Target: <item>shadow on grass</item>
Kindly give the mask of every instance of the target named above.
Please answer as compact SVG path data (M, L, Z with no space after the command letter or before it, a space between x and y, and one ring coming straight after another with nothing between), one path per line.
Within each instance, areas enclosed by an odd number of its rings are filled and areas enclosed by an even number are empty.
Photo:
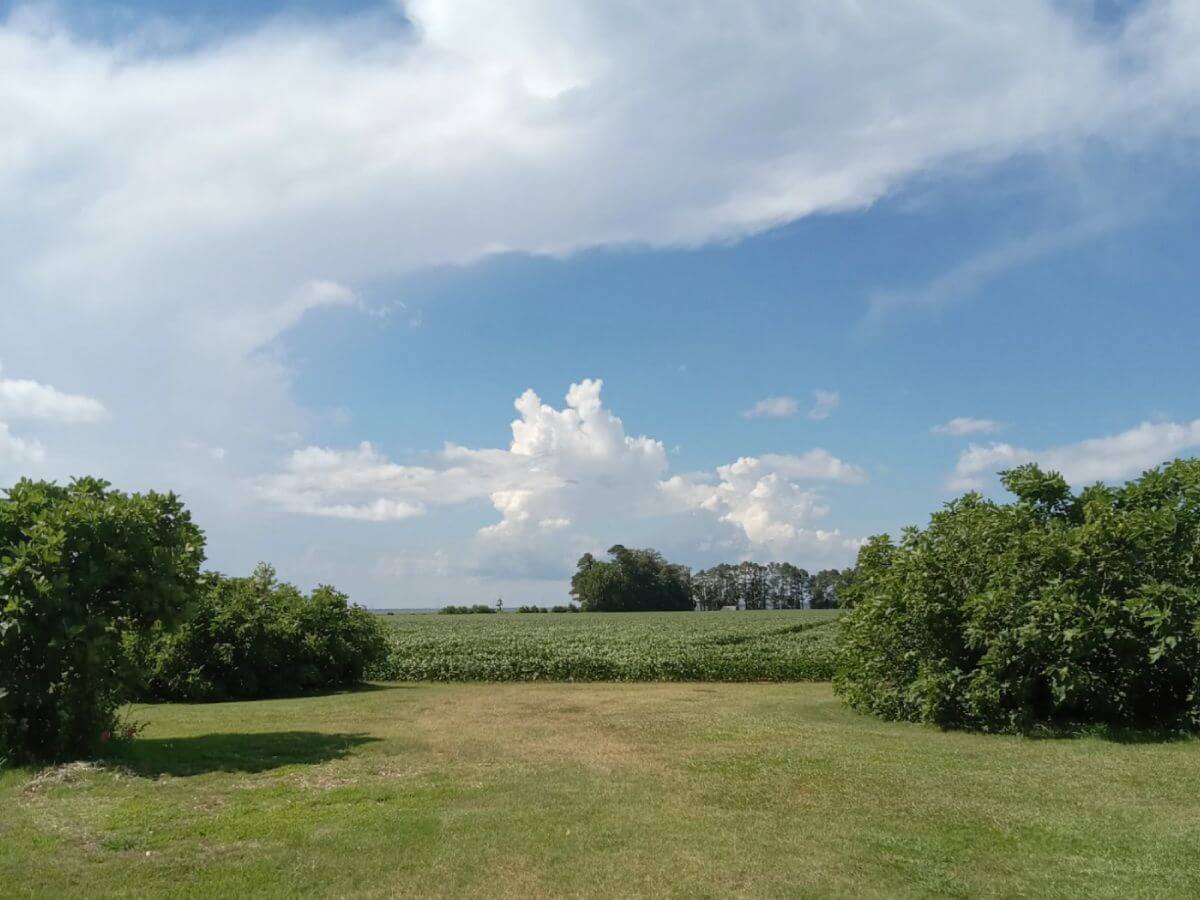
M163 775L186 776L215 772L257 773L289 765L320 763L344 758L357 747L379 739L364 734L334 734L300 731L257 733L227 733L175 738L138 738L109 755L106 761L118 764L138 775L152 778Z
M1041 726L1022 732L1020 736L1035 740L1075 740L1089 738L1117 744L1159 744L1197 740L1200 736L1194 728L1161 726L1146 726L1081 724L1081 725L1062 724Z
M355 694L415 689L416 685L388 683L381 681L371 681L348 686L333 687L324 689L246 696L231 695L218 697L213 699L178 699L168 696L136 695L129 701L132 706L152 705L166 703L184 706L209 706L226 703L253 703L287 700L298 700Z

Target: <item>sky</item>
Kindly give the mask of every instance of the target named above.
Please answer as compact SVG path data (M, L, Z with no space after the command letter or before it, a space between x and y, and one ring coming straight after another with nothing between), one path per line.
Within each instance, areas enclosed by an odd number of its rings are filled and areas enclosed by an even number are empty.
M342 3L131 0L105 4L0 2L0 482L97 474L124 490L176 490L206 533L209 567L242 574L264 559L295 584L332 583L373 608L564 602L576 559L616 544L654 547L683 564L784 560L812 569L849 565L865 537L911 526L968 489L1002 498L996 472L1035 460L1077 485L1126 479L1166 460L1200 453L1200 4L1192 0L979 0L645 3L628 0L358 0Z

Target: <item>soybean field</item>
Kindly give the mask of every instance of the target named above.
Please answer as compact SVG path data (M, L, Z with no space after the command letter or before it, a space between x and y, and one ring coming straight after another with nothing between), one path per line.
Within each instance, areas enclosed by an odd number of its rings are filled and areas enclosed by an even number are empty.
M837 612L829 609L698 613L571 613L472 615L403 614L387 617L391 649L385 661L369 674L373 679L393 681L775 681L828 681L832 676L837 640Z

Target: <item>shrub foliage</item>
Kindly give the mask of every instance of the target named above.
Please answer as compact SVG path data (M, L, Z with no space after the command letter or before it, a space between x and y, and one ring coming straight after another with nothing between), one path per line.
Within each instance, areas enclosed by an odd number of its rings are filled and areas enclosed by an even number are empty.
M23 480L0 497L0 759L52 759L89 754L113 729L115 712L128 679L120 651L122 634L143 632L155 623L177 621L195 592L205 540L174 494L123 494L97 478L82 478L66 486Z
M844 645L834 686L855 707L887 717L990 730L1023 730L1036 726L1086 722L1121 725L1200 725L1200 460L1186 460L1155 469L1121 487L1095 485L1074 496L1061 476L1028 465L1001 474L1005 485L1018 499L999 505L973 492L945 506L924 530L908 529L897 544L885 536L873 538L860 552L856 576L847 593L853 608L842 620Z
M233 578L213 573L205 576L204 584L191 618L176 630L159 629L147 639L131 643L131 657L145 673L144 696L148 699L203 701L281 696L360 683L367 668L378 662L387 651L381 621L364 609L349 605L347 595L325 585L306 595L291 585L277 581L273 568L262 563L249 578Z

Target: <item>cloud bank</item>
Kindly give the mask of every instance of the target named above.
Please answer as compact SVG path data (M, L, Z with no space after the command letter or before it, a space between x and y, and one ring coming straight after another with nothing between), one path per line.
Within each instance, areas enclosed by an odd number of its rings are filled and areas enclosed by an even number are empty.
M700 514L735 530L752 551L769 557L846 561L858 544L837 530L814 527L829 511L814 485L823 483L863 484L865 471L818 448L801 455L775 454L741 458L710 473L668 475L668 457L663 443L649 437L627 435L622 420L602 405L600 380L586 379L569 387L562 410L546 404L532 391L525 391L513 404L520 416L511 423L512 439L507 448L473 449L449 444L422 465L395 464L369 443L348 450L308 447L291 452L281 471L258 482L258 496L291 512L377 522L427 515L437 508L479 501L489 501L499 519L480 528L476 537L485 544L516 542L524 546L548 542L589 550L626 528L629 520Z
M1167 461L1180 454L1200 447L1200 419L1189 422L1146 422L1120 433L1042 450L1032 450L1003 443L994 443L985 446L973 444L961 453L957 465L946 481L947 489L953 492L982 489L986 477L998 471L1030 462L1036 462L1046 469L1060 472L1071 484L1077 486L1099 481L1111 481L1128 478Z

